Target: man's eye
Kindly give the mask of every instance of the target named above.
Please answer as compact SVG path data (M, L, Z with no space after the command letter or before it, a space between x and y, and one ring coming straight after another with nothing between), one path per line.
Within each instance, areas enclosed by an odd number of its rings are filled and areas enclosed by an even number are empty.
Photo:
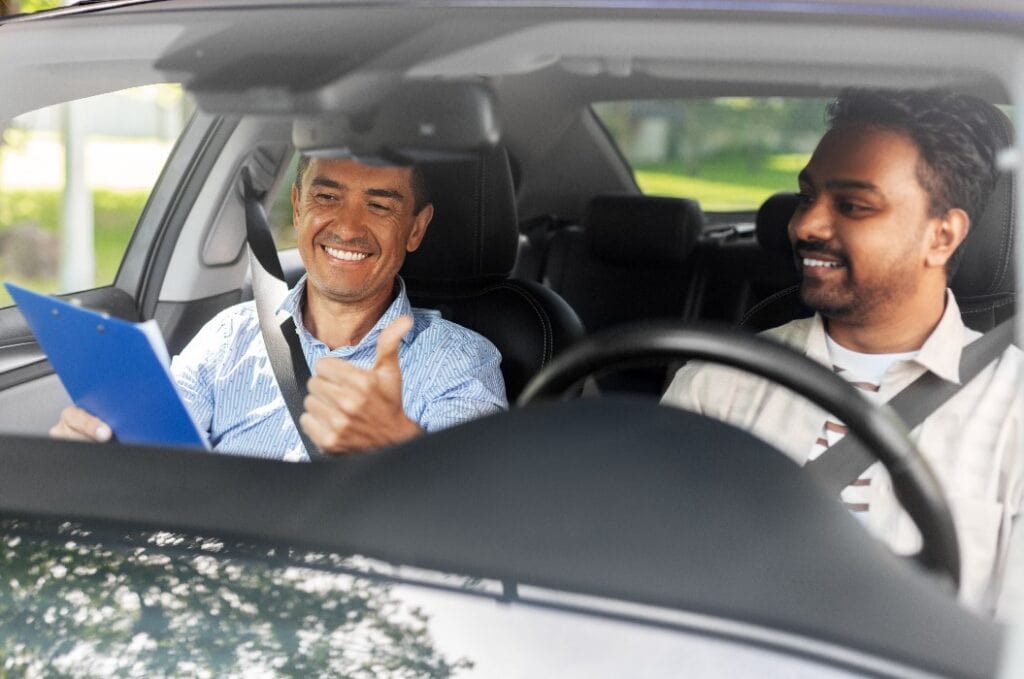
M840 213L844 215L855 215L863 213L869 210L867 206L848 201L841 201L837 203L837 208Z
M796 195L799 205L804 206L811 204L815 198L811 194L802 192L798 192Z
M390 211L390 206L381 203L371 202L368 206L375 211L380 212L385 212Z
M314 196L316 200L321 201L331 201L336 199L335 194L325 193L316 193Z

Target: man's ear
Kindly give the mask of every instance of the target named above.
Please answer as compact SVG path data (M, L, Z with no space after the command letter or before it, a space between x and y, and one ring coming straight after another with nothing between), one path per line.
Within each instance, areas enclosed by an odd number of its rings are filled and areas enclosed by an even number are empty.
M300 192L298 186L293 183L291 190L291 200L293 211L293 227L297 229L299 223L298 212L298 208L300 197Z
M413 216L413 224L406 245L406 251L411 252L415 251L421 243L434 213L433 205L428 203L417 213Z
M964 210L959 208L951 208L942 217L933 219L926 257L926 266L944 268L948 260L965 239L969 231L970 225L970 218Z

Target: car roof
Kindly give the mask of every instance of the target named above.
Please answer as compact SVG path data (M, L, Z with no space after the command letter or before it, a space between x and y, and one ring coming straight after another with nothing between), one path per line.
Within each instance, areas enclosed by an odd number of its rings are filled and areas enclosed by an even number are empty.
M182 81L196 93L200 107L215 111L281 114L332 109L349 93L365 94L380 83L347 83L346 74L369 71L415 78L544 75L555 65L579 82L593 77L594 86L559 91L586 96L589 88L609 96L627 95L646 89L679 87L707 95L766 87L829 91L844 84L947 85L991 91L1008 67L990 57L1009 53L996 34L1019 31L1024 24L1024 10L1014 11L1010 3L805 3L682 2L673 3L571 2L567 3L379 2L305 2L301 12L288 3L227 0L167 0L95 6L5 24L4 39L11 56L0 65L0 77L4 83L20 83L30 77L62 87L7 91L0 117L41 107L57 92L96 93L143 82ZM123 43L120 60L105 59L103 34L118 31ZM963 31L952 44L943 30L951 26ZM275 62L261 57L267 44L274 44ZM136 25L137 34L120 30Z
M334 116L353 105L364 106L410 80L486 80L504 106L504 141L525 184L516 188L520 215L582 214L582 183L606 190L632 186L628 171L607 160L576 153L579 145L557 150L572 134L592 134L601 124L584 118L590 102L626 99L737 96L831 96L845 85L950 87L998 103L1008 102L1014 79L1015 36L1024 26L1024 14L1009 3L955 3L548 2L309 2L298 8L290 3L235 0L168 0L96 7L3 25L0 121L63 100L157 82L182 82L203 111L218 115L291 119L302 116ZM111 61L105 46L118 43L120 58ZM610 146L601 152L609 158L617 152Z

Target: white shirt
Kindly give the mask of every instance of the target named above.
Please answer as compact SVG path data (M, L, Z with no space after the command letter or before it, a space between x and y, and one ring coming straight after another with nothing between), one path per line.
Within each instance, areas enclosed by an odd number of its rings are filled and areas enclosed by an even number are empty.
M873 354L859 352L848 349L835 341L826 332L826 344L833 370L858 389L869 400L875 403L883 403L879 393L883 376L894 362L913 360L919 351L895 353ZM849 510L859 519L866 523L870 506L872 479L881 467L879 462L865 469L857 479L841 492L840 497ZM824 423L807 459L814 460L845 437L847 429L844 423L830 414Z
M1018 382L1022 352L1012 345L992 364L910 433L945 490L959 537L962 567L960 598L966 605L989 616L997 611L1011 533L1019 518L1024 476L1024 461L1019 451L1022 397ZM725 367L691 362L678 372L662 401L720 419L752 432L804 465L828 414L805 399L762 378ZM947 291L946 309L939 323L912 360L895 361L884 374L878 394L885 402L928 370L958 384L961 348L981 335L963 325L953 294ZM896 501L888 474L882 470L871 479L867 527L898 553L914 553L920 548L920 534ZM769 330L764 335L789 345L821 364L831 365L823 321L818 315Z

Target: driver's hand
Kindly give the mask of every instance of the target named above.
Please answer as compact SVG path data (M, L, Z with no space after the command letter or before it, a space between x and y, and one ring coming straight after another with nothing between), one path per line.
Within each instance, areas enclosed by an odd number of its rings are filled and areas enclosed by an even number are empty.
M398 354L401 341L412 327L412 317L402 316L383 329L378 339L376 361L370 369L363 369L341 359L329 357L321 359L316 363L316 373L308 382L309 393L304 402L305 411L300 418L300 425L314 443L325 453L347 453L364 451L410 439L423 431L418 424L406 416L402 404L402 382Z
M106 442L112 439L112 430L105 422L76 406L71 406L64 409L61 414L60 419L49 431L49 436L57 438L87 440L99 442Z

